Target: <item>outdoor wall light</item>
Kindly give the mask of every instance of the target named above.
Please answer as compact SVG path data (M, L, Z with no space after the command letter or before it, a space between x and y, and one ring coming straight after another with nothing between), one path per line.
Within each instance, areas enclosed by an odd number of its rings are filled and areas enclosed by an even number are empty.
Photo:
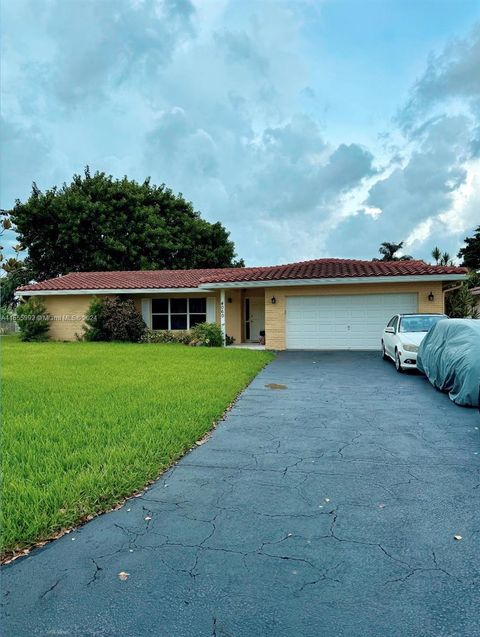
M428 294L428 300L431 302L433 302L435 297L434 296L433 292L430 292L429 296Z
M276 304L276 298L273 296L271 299L271 303L274 304Z

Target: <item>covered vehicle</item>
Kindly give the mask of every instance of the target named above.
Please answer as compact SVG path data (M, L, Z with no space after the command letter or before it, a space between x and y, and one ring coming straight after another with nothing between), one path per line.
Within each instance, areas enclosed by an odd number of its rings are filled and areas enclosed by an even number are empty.
M451 319L439 321L426 336L420 345L417 357L417 368L426 375L430 382L438 389L449 393L451 400L460 405L471 406L479 406L480 378L480 321L472 319Z

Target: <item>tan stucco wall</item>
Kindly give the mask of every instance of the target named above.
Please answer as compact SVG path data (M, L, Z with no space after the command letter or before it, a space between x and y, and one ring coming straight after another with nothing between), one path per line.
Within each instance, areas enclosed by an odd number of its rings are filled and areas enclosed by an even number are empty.
M55 318L50 323L49 337L53 340L68 341L83 337L84 331L82 329L84 322L81 318L87 315L92 297L91 295L60 295L56 296L47 296L42 298L47 309L47 313Z
M235 345L242 342L242 322L243 310L242 312L243 300L241 290L226 290L226 311L225 315L226 327L226 334L235 339Z
M268 349L285 350L285 326L286 298L290 296L327 295L381 294L386 293L418 293L418 312L444 312L443 303L442 282L421 283L383 284L350 284L330 285L287 287L274 287L265 289L265 317L266 345ZM433 292L435 298L433 302L428 300L429 292ZM272 296L276 298L276 304L271 303Z
M47 313L56 318L50 322L49 338L53 340L70 341L83 337L84 332L83 327L84 323L82 319L87 314L93 295L49 295L42 298L46 306ZM232 298L232 303L227 303L226 316L226 333L235 338L235 343L242 342L242 309L241 291L235 290L227 294L227 298ZM184 298L199 297L214 297L216 301L216 323L220 324L220 315L219 304L220 292L208 293L200 293L178 294ZM175 295L171 294L142 294L132 295L137 310L141 315L141 298L167 298ZM98 294L99 299L103 296Z

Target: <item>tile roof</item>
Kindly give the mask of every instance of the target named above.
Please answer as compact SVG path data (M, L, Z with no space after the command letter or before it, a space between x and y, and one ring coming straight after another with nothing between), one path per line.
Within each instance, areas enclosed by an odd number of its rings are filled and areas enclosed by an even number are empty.
M459 267L430 265L420 260L386 262L382 261L367 261L344 259L319 259L276 266L237 268L182 270L130 271L98 272L73 272L63 276L20 287L17 291L47 291L128 289L196 288L202 283L261 282L302 279L344 278L359 277L372 278L382 276L398 276L461 275L466 273L468 269Z
M88 272L73 272L56 278L20 287L19 291L32 290L75 290L136 289L179 288L186 288L197 287L205 277L217 275L223 271L220 269L201 269L197 270L157 270L135 271ZM239 269L233 268L224 271L234 273Z

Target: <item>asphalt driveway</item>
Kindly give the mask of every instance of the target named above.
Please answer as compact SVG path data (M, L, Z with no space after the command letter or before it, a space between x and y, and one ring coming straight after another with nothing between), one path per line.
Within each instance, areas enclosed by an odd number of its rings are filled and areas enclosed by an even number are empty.
M130 500L122 509L105 515L3 569L3 634L9 637L33 635L203 637L423 637L472 636L480 631L479 581L480 577L480 419L478 411L457 407L419 375L400 375L375 353L284 352L257 377L207 443L198 446L141 497Z

